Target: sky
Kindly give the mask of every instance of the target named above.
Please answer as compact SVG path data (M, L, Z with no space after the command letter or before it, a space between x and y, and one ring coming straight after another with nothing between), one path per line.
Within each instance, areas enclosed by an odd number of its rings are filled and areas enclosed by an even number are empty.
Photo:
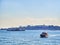
M0 28L5 27L11 27L23 25L39 25L43 24L50 25L60 25L60 19L59 21L60 17L60 0L0 0Z

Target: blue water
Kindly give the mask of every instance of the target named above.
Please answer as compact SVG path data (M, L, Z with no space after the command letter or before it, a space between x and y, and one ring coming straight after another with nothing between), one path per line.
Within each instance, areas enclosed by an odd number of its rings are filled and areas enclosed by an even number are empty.
M52 31L46 30L45 33L46 31L49 35L48 38L40 38L41 31L42 32L45 30L37 30L39 31L35 30L31 30L21 31L6 31L2 30L2 32L0 29L0 45L60 45L60 31L59 30L57 31Z

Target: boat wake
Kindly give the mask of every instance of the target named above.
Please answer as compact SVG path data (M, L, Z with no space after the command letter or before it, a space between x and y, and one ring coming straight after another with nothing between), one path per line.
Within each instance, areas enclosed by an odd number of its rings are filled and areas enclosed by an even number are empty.
M49 37L51 37L60 36L60 34L57 34L53 35L49 35Z

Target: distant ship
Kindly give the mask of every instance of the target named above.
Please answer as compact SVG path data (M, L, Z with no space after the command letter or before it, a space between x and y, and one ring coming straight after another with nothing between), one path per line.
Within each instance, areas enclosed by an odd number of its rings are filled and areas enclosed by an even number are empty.
M7 31L25 31L25 29L21 28L8 28Z

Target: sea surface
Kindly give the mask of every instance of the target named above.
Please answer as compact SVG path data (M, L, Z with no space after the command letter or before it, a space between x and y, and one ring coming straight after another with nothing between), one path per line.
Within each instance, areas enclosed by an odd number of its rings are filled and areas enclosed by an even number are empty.
M12 31L0 30L0 45L60 45L60 31L58 30L56 31L52 30L54 31L46 30L32 30L20 31ZM40 34L43 32L47 32L49 36L47 37L49 38L40 38Z

